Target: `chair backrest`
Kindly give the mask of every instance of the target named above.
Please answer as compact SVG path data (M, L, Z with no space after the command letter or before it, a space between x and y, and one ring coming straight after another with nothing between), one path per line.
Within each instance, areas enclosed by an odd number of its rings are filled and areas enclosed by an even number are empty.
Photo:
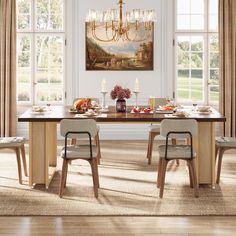
M162 106L166 105L167 103L167 99L165 98L154 98L155 104L154 103L155 107ZM149 99L149 103L150 105L151 101L152 98Z
M97 128L96 121L92 119L83 119L79 120L75 119L62 119L60 123L60 132L63 137L65 137L66 133L71 132L89 132L92 138L96 136L98 131ZM89 136L85 134L86 135L76 134L72 134L68 135L68 138L81 138L81 136L89 138Z
M158 106L162 106L167 104L167 99L165 98L155 98L155 105Z
M197 134L198 130L198 125L196 120L192 119L164 119L161 123L160 131L160 135L166 137L169 132L190 132L193 136ZM185 134L172 134L168 137L173 138L189 138L189 135Z

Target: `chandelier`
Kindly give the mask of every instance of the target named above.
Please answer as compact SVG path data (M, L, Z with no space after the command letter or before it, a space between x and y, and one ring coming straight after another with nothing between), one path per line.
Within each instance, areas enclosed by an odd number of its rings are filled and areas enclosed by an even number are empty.
M136 9L123 13L123 4L124 6L123 0L119 0L119 9L114 9L103 11L93 10L89 10L89 11L86 17L87 26L91 31L92 37L96 40L103 42L109 42L122 40L125 41L141 42L147 39L151 36L153 29L153 22L156 21L156 15L154 10L146 10Z

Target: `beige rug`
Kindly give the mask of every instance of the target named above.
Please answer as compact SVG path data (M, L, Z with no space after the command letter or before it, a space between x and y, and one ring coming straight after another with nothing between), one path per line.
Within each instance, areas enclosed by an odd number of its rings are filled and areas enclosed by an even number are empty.
M24 178L24 185L18 184L15 156L9 152L0 152L0 215L158 215L236 215L236 154L226 154L224 159L221 183L216 189L212 189L207 186L200 188L200 198L196 199L193 195L193 190L189 188L188 173L183 163L178 167L174 163L170 163L167 174L163 200L158 198L159 191L156 187L157 152L154 152L153 163L151 166L147 166L146 154L147 142L102 142L102 161L99 167L100 180L99 199L94 198L92 185L92 181L90 168L86 162L82 161L75 161L69 167L67 188L63 199L58 198L58 191L60 175L60 170L55 176L48 190L39 185L34 190L28 187L27 178ZM61 170L61 161L58 157L58 169Z

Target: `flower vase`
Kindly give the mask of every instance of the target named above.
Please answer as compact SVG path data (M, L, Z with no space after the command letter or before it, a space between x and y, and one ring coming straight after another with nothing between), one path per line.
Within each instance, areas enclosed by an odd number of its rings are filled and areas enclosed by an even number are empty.
M126 100L124 99L119 99L117 100L116 101L116 111L119 112L126 112Z

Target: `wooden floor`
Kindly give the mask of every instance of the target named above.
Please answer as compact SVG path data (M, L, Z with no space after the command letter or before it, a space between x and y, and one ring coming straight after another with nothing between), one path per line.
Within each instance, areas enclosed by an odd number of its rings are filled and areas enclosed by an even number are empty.
M236 235L236 216L234 217L227 216L227 217L168 217L79 217L43 217L0 217L0 235L17 235L21 236L34 235L74 235L99 236L118 235L127 236L160 235L167 236L171 235L176 236L181 235L185 236L212 235Z

